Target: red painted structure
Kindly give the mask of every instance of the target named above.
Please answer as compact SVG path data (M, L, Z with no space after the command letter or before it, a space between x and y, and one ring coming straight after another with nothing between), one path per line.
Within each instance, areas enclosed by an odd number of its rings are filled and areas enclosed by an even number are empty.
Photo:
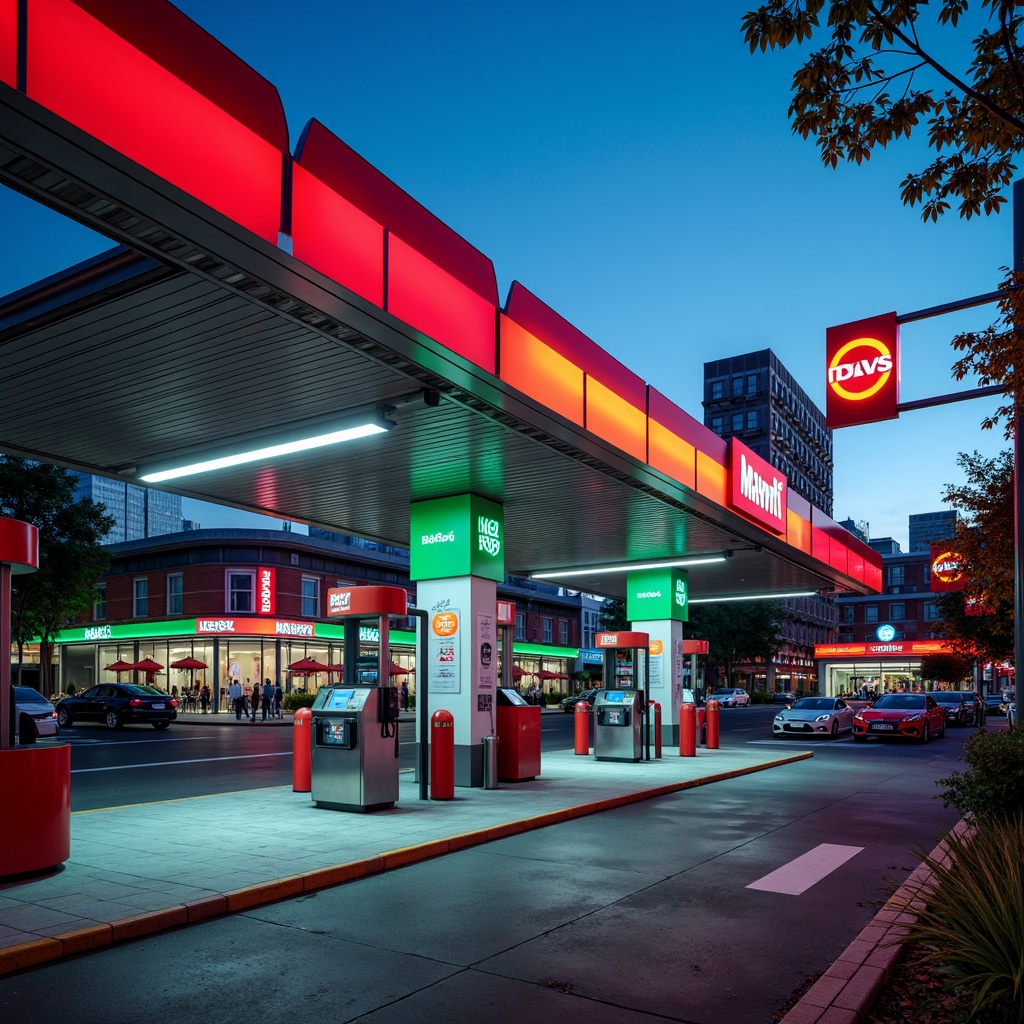
M496 708L496 731L498 739L498 778L503 781L522 781L535 778L541 774L541 708L537 706L528 706L499 704Z
M295 711L293 718L293 792L303 793L311 792L312 711L308 708L300 708Z
M574 755L589 755L590 749L589 745L590 717L591 705L585 701L580 701L575 705L574 718Z
M450 712L442 709L435 712L431 717L430 760L429 782L430 786L430 798L436 800L449 800L454 798L454 719Z

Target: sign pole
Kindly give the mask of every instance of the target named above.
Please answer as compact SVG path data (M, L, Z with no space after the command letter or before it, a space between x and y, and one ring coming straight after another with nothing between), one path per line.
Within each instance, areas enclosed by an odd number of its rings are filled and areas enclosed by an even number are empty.
M1015 420L1013 453L1014 493L1014 685L1016 690L1020 676L1021 664L1024 659L1024 483L1021 472L1022 451L1021 420L1024 413L1024 403L1015 395ZM1024 271L1024 179L1019 179L1013 184L1013 239L1014 249L1012 267L1014 272ZM1018 324L1015 317L1013 326L1014 334L1018 333L1023 325Z

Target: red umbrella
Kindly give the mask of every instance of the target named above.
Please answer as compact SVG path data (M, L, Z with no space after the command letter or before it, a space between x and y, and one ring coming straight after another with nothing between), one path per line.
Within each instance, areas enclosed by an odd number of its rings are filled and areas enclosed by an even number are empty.
M170 668L195 670L208 668L206 663L193 657L186 657L171 663Z
M543 669L536 673L537 677L544 680L556 679L559 678L559 674Z
M337 663L335 664L331 664L326 666L326 671L329 673L335 673L339 674L343 673L343 663Z
M389 669L389 676L394 677L400 675L408 675L410 671L395 663L391 663Z
M131 670L135 667L132 663L128 663L122 660L118 660L107 666L105 666L104 671L112 671L118 674L122 672Z
M289 669L295 674L306 675L329 671L329 666L319 662L312 658L305 657L289 665Z
M129 666L132 670L144 672L148 675L153 674L162 670L164 666L153 659L147 657L134 664Z

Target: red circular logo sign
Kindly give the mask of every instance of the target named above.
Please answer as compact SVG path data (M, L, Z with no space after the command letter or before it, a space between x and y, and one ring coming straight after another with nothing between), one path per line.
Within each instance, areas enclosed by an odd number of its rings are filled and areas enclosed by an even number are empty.
M888 382L894 370L894 362L892 353L887 345L878 339L863 337L850 341L837 350L828 367L828 385L837 396L846 401L862 401L876 395Z

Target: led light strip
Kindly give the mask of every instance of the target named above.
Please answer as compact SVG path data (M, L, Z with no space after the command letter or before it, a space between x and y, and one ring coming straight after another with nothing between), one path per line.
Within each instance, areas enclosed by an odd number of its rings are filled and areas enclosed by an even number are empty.
M608 566L562 570L547 572L533 573L531 578L538 579L547 579L571 577L670 567L684 567L722 562L726 561L726 554L703 557L643 563L631 563Z
M715 603L760 600L777 600L816 595L818 591L797 591L795 592L780 592L750 595L689 599L689 605L708 603Z

